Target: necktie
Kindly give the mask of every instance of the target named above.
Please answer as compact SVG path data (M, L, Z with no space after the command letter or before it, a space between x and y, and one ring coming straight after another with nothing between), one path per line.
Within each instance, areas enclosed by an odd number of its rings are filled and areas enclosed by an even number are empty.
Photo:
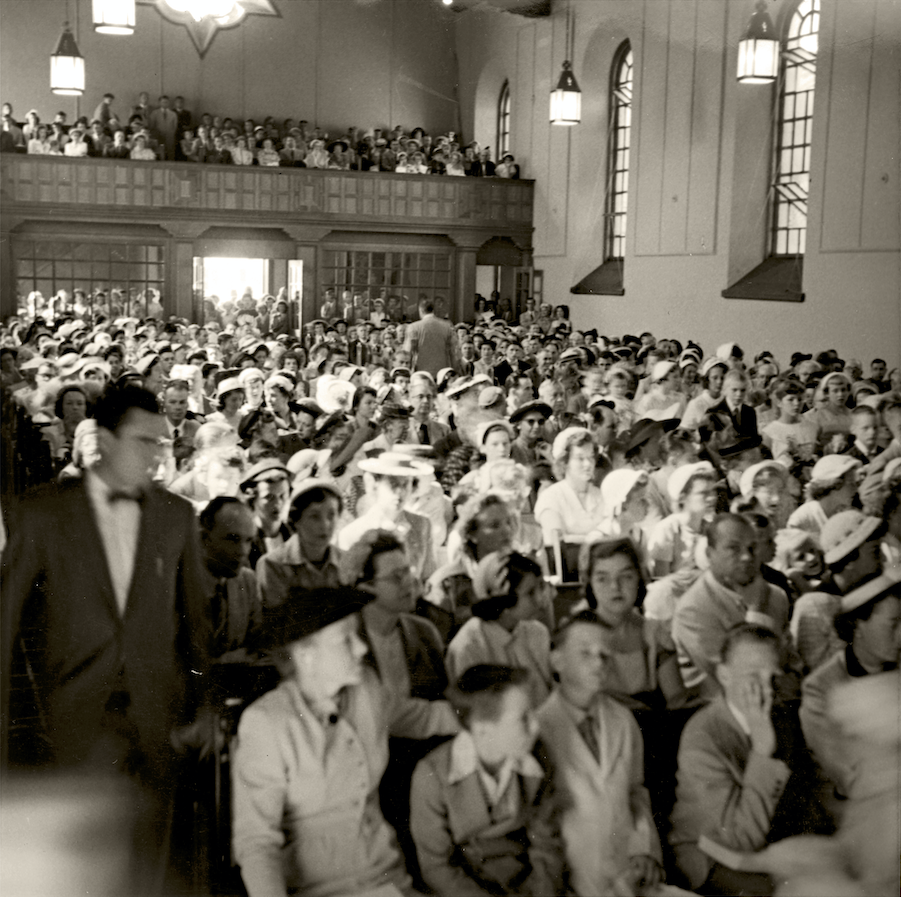
M213 633L218 635L223 627L226 620L228 603L227 584L227 579L223 577L218 580L215 590L210 603L210 616Z
M420 444L425 445L430 445L430 439L427 422L423 422L419 427L420 437Z
M597 720L591 713L587 713L578 725L578 729L583 739L589 748L596 761L599 762L600 758L600 748L597 733Z

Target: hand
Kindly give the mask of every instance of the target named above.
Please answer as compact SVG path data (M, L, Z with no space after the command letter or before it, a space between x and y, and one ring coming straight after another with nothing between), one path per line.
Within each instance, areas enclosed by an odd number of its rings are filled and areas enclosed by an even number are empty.
M507 594L510 588L508 578L508 563L510 555L509 551L503 552L493 552L489 554L478 563L473 581L473 585L477 600L483 600L490 597Z
M650 890L656 887L661 881L663 876L660 864L652 857L648 855L636 855L631 857L629 862L631 875L633 879L636 893L641 893L645 890Z
M750 679L739 684L739 693L738 708L744 715L750 731L750 737L753 751L772 758L776 749L776 736L771 717L773 691L771 687L765 687L758 679Z
M177 753L184 754L191 750L197 751L201 760L224 748L226 740L224 732L219 724L219 717L209 708L203 708L192 723L175 729L170 733L170 743Z

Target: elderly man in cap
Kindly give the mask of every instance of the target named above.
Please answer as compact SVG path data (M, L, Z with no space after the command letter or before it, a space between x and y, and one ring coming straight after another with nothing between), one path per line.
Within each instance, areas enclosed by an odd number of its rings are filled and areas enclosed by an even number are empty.
M880 548L880 541L885 532L885 524L879 518L865 515L853 508L837 513L827 521L820 534L820 542L829 573L817 591L809 592L799 598L793 609L791 627L793 642L807 670L814 670L831 657L843 645L832 626L840 608L842 596L880 574L882 568Z
M259 560L265 553L281 546L290 538L291 532L286 523L284 517L289 497L290 483L290 472L278 457L261 459L247 471L240 484L241 492L252 515L255 531L249 551L248 562L250 567L255 569Z
M901 653L901 570L894 568L860 585L841 598L834 626L844 646L803 681L800 717L806 742L828 782L843 797L851 796L857 776L854 753L828 718L827 708L830 692L837 687L854 679L897 669Z
M770 629L784 642L788 642L789 602L784 591L766 582L762 577L757 535L751 524L742 516L735 514L719 514L708 528L706 556L710 566L689 588L677 604L673 620L672 633L677 649L682 677L687 688L698 690L703 698L712 698L717 691L713 675L724 636L730 628L744 622ZM792 686L787 680L782 692L788 695Z

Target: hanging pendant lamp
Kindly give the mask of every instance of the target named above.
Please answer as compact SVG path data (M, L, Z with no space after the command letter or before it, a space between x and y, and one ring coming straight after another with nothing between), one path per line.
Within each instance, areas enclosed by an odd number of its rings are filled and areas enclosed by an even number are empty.
M68 96L82 96L85 86L85 61L79 50L73 34L67 21L55 52L51 56L51 69L50 82L51 90L54 94Z
M758 0L747 29L738 46L738 59L737 78L740 83L751 84L764 84L773 83L778 77L780 54L780 43L776 35L772 20L766 10L766 0Z
M561 74L556 87L550 94L550 122L555 125L570 126L579 124L581 120L581 92L573 73L571 60L573 56L574 34L574 26L571 8L568 4L567 9L567 22L566 59L563 63Z
M99 33L114 35L130 35L134 33L135 27L135 0L93 0L93 22L94 30Z

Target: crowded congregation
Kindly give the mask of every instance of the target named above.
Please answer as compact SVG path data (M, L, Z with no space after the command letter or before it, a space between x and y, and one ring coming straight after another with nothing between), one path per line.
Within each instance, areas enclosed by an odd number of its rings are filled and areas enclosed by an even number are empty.
M1 892L12 897L685 897L896 897L901 883L901 220L897 167L901 4L881 0L250 0L2 0L0 191L0 673ZM761 44L771 46L772 76L754 69ZM41 61L53 36L50 84Z

